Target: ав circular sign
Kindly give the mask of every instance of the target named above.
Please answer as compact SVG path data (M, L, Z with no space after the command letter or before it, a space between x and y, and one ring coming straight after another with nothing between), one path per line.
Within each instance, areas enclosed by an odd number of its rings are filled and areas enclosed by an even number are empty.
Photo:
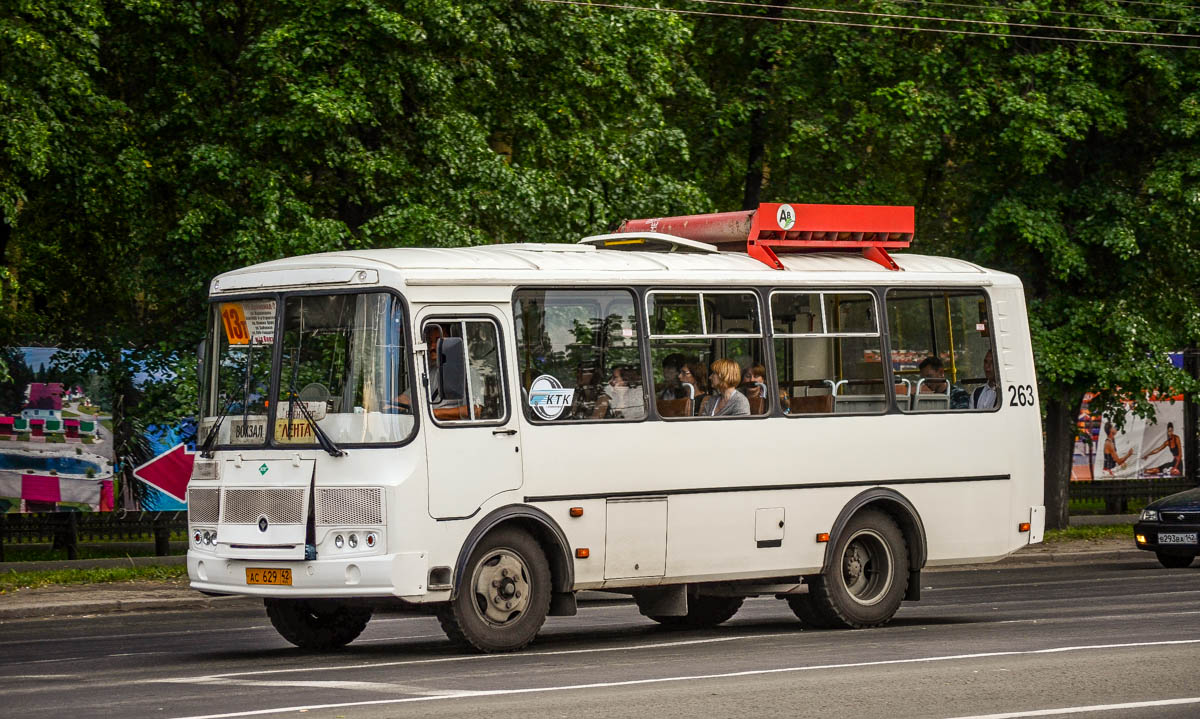
M785 230L789 230L794 226L796 219L796 215L794 210L790 204L783 204L778 207L776 217L777 223L780 229Z

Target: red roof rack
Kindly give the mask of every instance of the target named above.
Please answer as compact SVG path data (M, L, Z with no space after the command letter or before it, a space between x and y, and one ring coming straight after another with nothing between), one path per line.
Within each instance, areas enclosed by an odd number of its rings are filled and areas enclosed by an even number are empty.
M723 250L743 249L751 256L776 269L784 269L776 253L787 252L833 250L860 250L865 257L891 270L900 269L885 249L910 247L915 227L915 211L913 206L826 205L806 204L763 203L755 210L648 219L625 220L618 229L620 233L643 232L663 233L714 245Z

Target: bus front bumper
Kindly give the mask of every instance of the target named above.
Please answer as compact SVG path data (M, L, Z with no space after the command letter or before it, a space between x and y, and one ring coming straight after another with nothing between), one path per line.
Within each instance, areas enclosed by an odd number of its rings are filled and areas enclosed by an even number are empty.
M191 587L199 591L215 594L297 598L370 597L400 597L414 602L428 597L428 552L415 552L310 561L249 560L220 558L210 554L188 551L187 564ZM252 572L247 570L277 570L290 569L290 584L269 584L251 583L251 579L281 581L286 572Z

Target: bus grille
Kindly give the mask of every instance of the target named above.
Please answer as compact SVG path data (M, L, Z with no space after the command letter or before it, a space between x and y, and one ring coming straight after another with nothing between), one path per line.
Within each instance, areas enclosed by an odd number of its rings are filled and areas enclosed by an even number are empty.
M304 489L225 489L222 513L222 522L228 524L256 524L261 516L265 516L271 524L302 524L304 520Z
M219 517L219 489L189 489L188 494L188 513L189 523L212 524L217 522Z
M318 525L375 525L382 524L382 488L327 488L316 490L315 518Z

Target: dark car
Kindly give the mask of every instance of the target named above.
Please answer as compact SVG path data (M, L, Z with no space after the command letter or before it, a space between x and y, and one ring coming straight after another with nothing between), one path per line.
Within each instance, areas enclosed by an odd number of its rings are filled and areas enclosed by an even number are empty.
M1160 563L1167 568L1179 568L1188 567L1200 551L1200 486L1154 501L1143 510L1138 522L1133 527L1138 548L1155 552Z

